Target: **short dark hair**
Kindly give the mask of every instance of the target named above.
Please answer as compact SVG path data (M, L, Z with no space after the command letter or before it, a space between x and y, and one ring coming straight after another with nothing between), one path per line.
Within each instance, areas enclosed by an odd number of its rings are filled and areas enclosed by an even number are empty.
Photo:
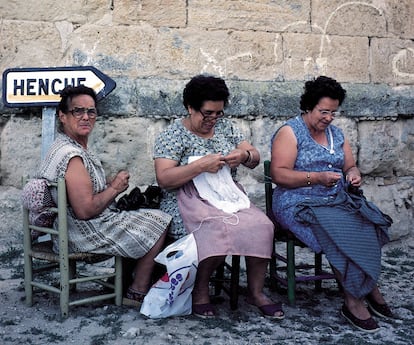
M69 85L60 91L60 93L61 99L59 103L57 108L57 112L62 111L63 113L67 113L69 109L69 104L72 100L75 97L79 95L88 95L92 97L96 105L97 101L97 97L95 91L91 88L84 85L73 86Z
M304 91L301 97L300 102L300 109L305 112L314 109L319 102L321 98L328 97L335 100L339 101L340 106L344 100L346 96L346 91L336 80L329 77L323 76L319 76L319 77L310 81L305 82Z
M183 94L183 104L186 109L190 106L196 110L200 110L202 106L205 101L223 101L225 107L228 104L229 92L225 82L222 78L206 75L201 74L194 77L187 83L184 89Z

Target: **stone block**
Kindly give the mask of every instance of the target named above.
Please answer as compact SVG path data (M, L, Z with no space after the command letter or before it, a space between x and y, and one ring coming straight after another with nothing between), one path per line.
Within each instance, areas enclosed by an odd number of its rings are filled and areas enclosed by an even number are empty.
M19 67L41 67L61 65L61 41L59 32L53 23L3 20L1 24L0 39L1 43L0 48L0 70L3 71L8 68Z
M23 231L22 222L21 199L21 188L11 187L0 185L0 217L1 221L0 228L0 252L3 253L14 249L23 247ZM2 275L2 280L5 278Z
M257 32L294 32L298 30L301 32L310 32L309 19L310 6L308 2L298 0L286 1L250 1L246 0L232 1L215 1L195 0L188 2L188 25L194 27L237 30L253 30Z
M156 182L152 156L155 138L162 130L167 125L167 121L159 121L155 122L151 119L139 118L112 118L107 120L98 121L90 137L89 144L90 148L94 150L101 161L107 176L113 176L120 170L128 170L130 173L130 187L152 184Z
M372 37L387 37L387 32L388 14L383 3L374 1L353 1L333 0L327 1L321 0L311 1L312 5L311 17L312 19L312 32L325 35L357 36Z
M143 21L155 27L159 27L163 26L177 28L186 26L186 0L160 0L162 1L144 0L139 1L133 0L121 0L119 1L113 1L113 20L115 24L126 25L136 25Z
M66 52L68 65L92 65L111 76L127 76L132 79L138 76L143 78L157 74L157 65L154 56L160 53L157 49L157 30L147 25L133 26L108 26L104 27L97 25L91 25L87 24L82 26L73 32L71 39L70 46Z
M369 42L367 37L335 36L331 36L312 34L295 34L287 33L283 35L283 57L284 75L287 80L301 80L320 75L327 75L336 79L340 82L369 82Z
M385 11L388 27L388 32L397 37L408 39L412 39L414 35L414 2L411 0L390 0L390 1L384 1Z
M41 118L35 117L28 120L18 117L12 117L4 127L1 133L1 155L0 159L1 173L1 184L5 186L13 186L19 188L22 186L22 180L23 176L32 176L39 164L41 152Z
M279 34L264 32L235 31L192 29L180 30L165 30L159 35L158 50L160 54L154 57L163 75L177 75L190 77L199 73L208 73L228 78L261 80L278 79L282 74L281 65L282 61L281 38Z
M404 113L407 109L407 104L404 105L399 103L408 96L405 95L401 92L393 89L385 84L363 84L355 83L353 84L343 84L343 86L347 91L347 96L342 107L345 111L347 116L357 118L369 118L373 119L390 118L396 118L399 113ZM410 90L405 90L404 93L409 94Z
M385 179L379 178L371 178L364 178L362 188L367 199L375 204L380 210L388 215L393 219L393 223L389 231L389 233L391 240L399 239L413 234L412 230L412 225L414 221L414 209L413 205L414 191L414 177L408 177L396 179L394 183L390 184L385 183Z
M397 121L379 121L375 122L367 121L362 121L358 123L358 129L360 145L359 158L360 171L364 174L369 175L380 176L389 178L397 176L414 176L414 119L401 120Z
M9 1L0 1L0 11L2 19L11 20L27 21L34 22L42 21L51 23L59 21L67 21L79 24L90 22L98 22L106 16L110 16L112 11L111 6L112 1L104 0L95 0L91 1L77 0L68 1L42 0L41 2L34 0L27 0L23 1L15 0Z
M377 83L385 83L393 85L398 84L403 84L412 85L414 82L414 44L412 40L405 40L390 38L373 38L371 41L371 65L370 67L372 82Z
M259 120L251 122L251 126L253 135L252 145L256 147L259 151L261 155L261 163L259 171L263 171L263 161L271 159L271 140L274 134L277 130L286 120L284 119L274 119L264 118Z

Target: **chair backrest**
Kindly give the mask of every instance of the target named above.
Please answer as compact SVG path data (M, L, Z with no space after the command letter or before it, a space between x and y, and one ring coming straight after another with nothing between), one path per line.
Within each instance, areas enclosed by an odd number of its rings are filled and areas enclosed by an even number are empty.
M50 182L49 184L49 188L57 188L57 196L58 198L56 207L48 207L43 211L48 212L53 212L57 214L57 219L58 225L57 229L54 229L53 224L50 226L40 226L29 223L29 211L23 204L23 218L24 240L24 244L25 250L31 250L32 246L32 232L36 232L42 235L46 234L59 237L59 254L63 260L68 254L67 210L67 201L65 180L60 177L56 183Z
M266 212L267 216L274 222L274 219L272 209L272 202L273 186L272 179L270 173L270 161L265 159L264 164L264 174L265 192Z

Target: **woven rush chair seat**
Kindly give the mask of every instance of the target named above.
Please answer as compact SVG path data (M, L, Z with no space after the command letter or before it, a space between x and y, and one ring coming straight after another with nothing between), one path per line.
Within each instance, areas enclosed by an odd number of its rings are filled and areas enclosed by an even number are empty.
M53 251L53 243L50 239L49 241L37 242L32 244L31 256L36 259L45 260L52 262L59 262L59 255ZM69 260L83 261L84 262L90 264L96 263L108 260L112 258L112 256L103 254L87 253L81 252L79 253L69 253L68 256Z

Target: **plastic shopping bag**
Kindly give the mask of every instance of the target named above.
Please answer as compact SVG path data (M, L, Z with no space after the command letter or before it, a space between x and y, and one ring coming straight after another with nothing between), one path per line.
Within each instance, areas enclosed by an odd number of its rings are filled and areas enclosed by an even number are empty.
M192 310L192 297L191 295L194 284L197 271L198 261L198 256L196 243L193 234L189 234L173 243L163 250L155 259L158 263L165 265L168 272L153 285L144 299L140 312L150 318L163 318L172 316L187 315L191 314Z

